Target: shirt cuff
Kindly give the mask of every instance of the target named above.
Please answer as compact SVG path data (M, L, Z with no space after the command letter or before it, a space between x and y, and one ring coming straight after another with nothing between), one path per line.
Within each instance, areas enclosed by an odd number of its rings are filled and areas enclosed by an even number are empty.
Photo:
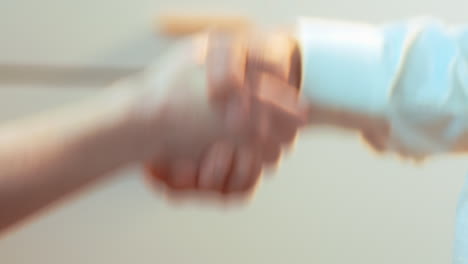
M380 28L364 24L309 18L300 18L297 25L297 37L302 55L302 67L303 77L301 85L303 100L310 104L318 104L339 110L351 111L356 113L370 115L380 115L384 110L390 91L394 66L390 58L385 57L388 52L384 52L384 34Z

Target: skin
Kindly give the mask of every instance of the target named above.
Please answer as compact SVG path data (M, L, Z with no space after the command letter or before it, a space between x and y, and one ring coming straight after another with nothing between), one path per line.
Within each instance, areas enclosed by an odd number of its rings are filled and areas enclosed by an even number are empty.
M263 167L275 166L281 155L282 148L291 144L295 138L297 130L304 122L305 116L298 102L298 90L300 78L300 58L293 39L286 34L274 32L260 35L246 32L235 35L213 34L207 45L213 47L206 55L204 62L207 68L209 84L215 104L220 104L221 111L225 113L226 119L233 122L229 125L231 131L236 131L249 140L245 142L234 142L225 138L215 142L202 161L196 159L180 161L176 159L172 162L151 163L147 166L151 177L169 187L173 195L202 190L224 193L249 193L257 183ZM273 42L284 43L275 49L264 49ZM187 165L185 176L181 175L180 164ZM219 69L219 61L223 61L225 68ZM204 179L215 179L218 174L218 180L210 182ZM175 174L170 170L177 167ZM228 118L234 115L238 118Z
M0 231L10 230L27 219L88 187L113 175L113 171L131 163L144 163L148 173L147 180L152 185L164 185L172 194L193 193L201 194L216 193L223 196L234 193L247 195L257 183L263 168L277 163L283 148L291 143L305 119L297 102L297 75L297 70L290 74L280 62L287 59L289 66L300 62L290 60L294 51L285 51L280 59L275 58L277 51L258 55L255 50L268 50L260 48L266 44L254 40L247 34L211 33L202 35L183 41L142 74L121 81L89 100L0 126Z

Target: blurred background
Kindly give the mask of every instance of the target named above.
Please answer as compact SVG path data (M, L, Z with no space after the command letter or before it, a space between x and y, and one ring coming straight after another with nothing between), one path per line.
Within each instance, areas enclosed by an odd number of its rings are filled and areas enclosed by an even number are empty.
M45 263L49 264L122 263L207 263L314 263L327 264L350 263L371 264L418 263L433 264L448 263L451 257L456 201L468 168L467 159L460 156L436 157L421 165L416 165L391 156L376 156L356 135L322 129L303 132L292 153L288 154L278 171L268 174L251 203L226 210L215 205L191 203L181 206L175 206L167 202L162 195L151 191L141 180L141 170L137 166L118 171L119 177L96 187L62 205L16 231L0 239L0 263L12 264ZM168 40L155 34L155 18L166 11L215 13L244 15L263 25L279 25L293 22L298 15L357 20L375 23L421 15L434 15L452 24L467 22L468 2L463 0L348 0L299 0L295 1L271 0L170 0L0 0L0 122L89 97L119 75L143 67L169 44ZM66 68L86 72L86 75L66 74ZM50 81L47 76L64 75L61 80ZM38 69L44 69L45 75L36 76Z

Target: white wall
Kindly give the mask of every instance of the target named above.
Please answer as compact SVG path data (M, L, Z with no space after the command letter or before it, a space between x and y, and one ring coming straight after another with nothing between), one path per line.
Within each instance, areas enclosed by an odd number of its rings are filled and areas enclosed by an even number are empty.
M295 150L276 172L267 177L251 203L227 210L215 206L190 204L177 208L143 185L138 168L123 170L119 179L99 186L0 240L0 263L11 264L42 263L52 264L113 263L314 263L327 264L350 263L371 264L418 263L433 264L446 263L450 260L456 202L468 165L464 157L440 157L418 166L390 157L375 156L356 136L323 130L308 131L298 142ZM152 37L150 27L154 14L168 9L230 11L253 16L262 23L283 23L298 15L308 15L352 19L374 22L423 14L432 14L452 22L462 22L467 16L468 2L462 0L428 1L419 0L281 1L173 0L169 1L129 0L0 0L0 64L41 64L135 66L143 65L167 43ZM62 89L32 83L28 87L0 84L0 121L93 95L93 86Z

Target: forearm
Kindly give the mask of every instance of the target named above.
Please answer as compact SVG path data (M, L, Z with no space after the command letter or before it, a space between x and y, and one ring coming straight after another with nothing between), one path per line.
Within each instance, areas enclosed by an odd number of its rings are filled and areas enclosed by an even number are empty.
M46 112L28 119L16 121L0 126L0 231L29 215L85 185L95 182L126 163L140 159L143 140L141 133L143 123L136 118L138 101L132 89L121 88L107 90L91 99L63 109L50 112Z
M302 88L303 98L311 107L311 123L324 123L359 130L376 149L395 151L401 154L418 158L437 153L467 150L468 121L468 104L465 99L468 73L465 67L465 59L468 47L466 30L447 27L433 20L417 20L376 26L333 21L304 19L299 23L297 36L301 46L303 71Z

